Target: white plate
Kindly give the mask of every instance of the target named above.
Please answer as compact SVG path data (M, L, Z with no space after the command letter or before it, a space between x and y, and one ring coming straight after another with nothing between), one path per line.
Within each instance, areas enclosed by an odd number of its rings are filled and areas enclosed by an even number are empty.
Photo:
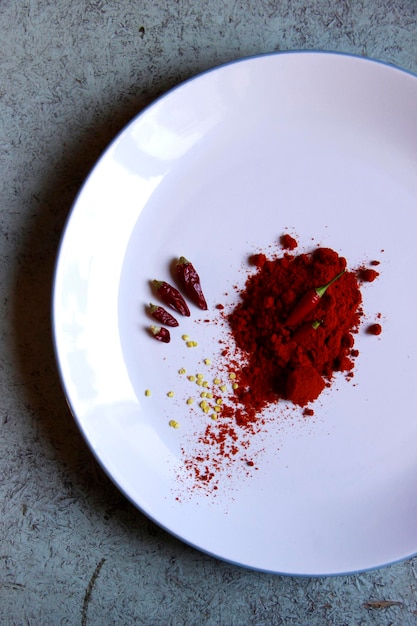
M399 560L417 552L417 353L415 268L417 264L417 77L386 65L356 57L319 53L290 53L250 58L215 69L178 86L134 119L104 153L80 192L67 223L58 258L53 297L53 320L57 359L67 397L78 424L93 453L123 493L157 523L189 544L227 561L269 572L308 575L325 575L364 570ZM183 464L200 448L196 441L210 419L185 399L197 395L198 387L177 372L183 366L189 374L201 371L210 382L221 364L219 338L227 335L226 326L212 323L221 316L216 303L232 306L237 298L235 286L242 287L248 272L247 256L257 250L278 251L276 240L286 229L297 236L302 250L318 243L341 252L351 268L372 259L381 260L379 279L363 288L364 308L369 321L380 311L383 316L383 334L377 338L360 331L356 344L360 351L352 384L341 378L316 402L314 418L307 420L283 403L275 406L267 422L230 464L221 461L215 480L218 488L196 489ZM191 305L191 316L172 332L171 344L160 344L148 335L144 305L152 299L148 281L153 278L170 280L170 262L180 254L190 258L199 271L210 309L206 315ZM181 337L186 332L199 345L189 350ZM257 469L246 466L242 458L254 458ZM178 430L168 427L170 418L182 424ZM211 358L212 366L203 365L203 358Z

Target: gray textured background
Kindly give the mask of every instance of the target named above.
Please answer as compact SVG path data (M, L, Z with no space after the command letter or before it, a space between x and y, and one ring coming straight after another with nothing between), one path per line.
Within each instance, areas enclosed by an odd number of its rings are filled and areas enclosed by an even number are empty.
M187 547L151 523L122 497L96 464L77 430L68 411L57 379L50 339L49 309L52 271L60 234L77 190L100 153L119 130L151 100L184 79L217 64L248 55L278 50L323 49L355 53L387 61L417 73L417 3L411 0L116 0L1 0L0 5L0 277L1 292L0 415L0 624L10 625L206 625L305 625L417 624L417 563L416 559L359 575L320 579L287 578L248 571L218 561Z

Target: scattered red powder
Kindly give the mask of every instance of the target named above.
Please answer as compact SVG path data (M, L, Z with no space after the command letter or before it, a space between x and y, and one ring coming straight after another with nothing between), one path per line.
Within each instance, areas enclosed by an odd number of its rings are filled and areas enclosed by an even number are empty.
M382 331L382 328L380 324L376 323L374 323L368 327L366 332L369 334L376 335L380 335Z
M303 415L309 417L314 415L314 410L310 408L305 408L303 412Z
M293 237L288 234L283 234L280 239L280 243L282 247L283 248L287 250L293 250L298 247L298 242Z
M336 275L346 269L346 260L330 248L317 248L311 254L289 255L264 262L253 275L248 278L239 303L228 317L233 339L245 357L239 373L239 385L236 391L236 397L242 408L235 413L239 425L244 426L253 422L264 407L281 399L286 399L301 407L315 400L330 382L336 371L351 373L354 365L352 349L362 313L361 304L362 300L356 273L347 271L332 285L303 323L321 321L317 329L312 326L309 333L302 332L297 339L296 329L286 328L285 320L303 295L310 289L324 285Z
M261 253L257 254L253 254L249 259L249 263L252 265L256 265L254 266L261 268L266 261L267 259L265 254Z
M371 261L370 265L372 266L376 266L380 265L380 261L376 260L372 260L374 261Z
M372 282L379 276L378 272L372 269L361 267L363 268L359 268L358 275L359 279L364 282Z

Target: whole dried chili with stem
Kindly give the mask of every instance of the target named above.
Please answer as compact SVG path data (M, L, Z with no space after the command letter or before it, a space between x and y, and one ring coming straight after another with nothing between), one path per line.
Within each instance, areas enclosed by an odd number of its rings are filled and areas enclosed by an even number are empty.
M179 324L175 317L165 309L161 306L156 305L150 302L149 309L150 315L156 320L165 325L172 327L177 327Z
M304 339L308 339L312 333L314 333L321 324L321 320L316 320L312 322L307 322L299 326L298 327L291 336L292 339L298 343L302 343Z
M159 326L151 325L150 327L150 331L153 337L157 340L165 343L169 343L170 341L170 334L168 329Z
M311 313L318 304L320 300L330 286L346 272L343 270L327 283L320 287L311 289L306 292L292 311L288 317L285 323L286 326L296 326L302 322L309 313Z
M190 316L190 312L188 306L180 292L174 287L165 281L153 280L152 284L154 288L162 300L169 306L179 313L185 316Z
M203 293L199 276L191 262L181 255L176 267L178 279L184 288L187 295L193 302L203 310L207 310L208 306L205 297Z

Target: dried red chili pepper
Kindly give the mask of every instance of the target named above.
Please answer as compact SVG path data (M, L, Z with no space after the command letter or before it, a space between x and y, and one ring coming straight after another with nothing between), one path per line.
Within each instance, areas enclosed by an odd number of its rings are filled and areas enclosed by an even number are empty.
M292 335L292 339L298 343L302 343L302 341L309 338L311 334L315 332L315 331L321 324L321 320L316 320L312 322L307 322L303 324L296 329Z
M169 343L170 341L170 334L168 329L162 327L151 325L150 328L151 333L153 337L157 340L162 342Z
M177 263L177 275L187 294L202 310L207 310L208 306L203 293L199 276L191 262L182 256Z
M153 285L158 294L165 303L179 313L185 316L190 316L190 312L188 306L180 292L176 288L172 286L168 283L164 281L153 280Z
M296 326L301 323L310 312L313 311L326 291L341 275L345 273L344 269L325 285L320 287L308 290L303 296L290 314L285 323L286 326Z
M149 311L152 317L163 324L171 327L175 327L179 325L178 321L167 311L161 306L156 305L150 302L149 307Z

